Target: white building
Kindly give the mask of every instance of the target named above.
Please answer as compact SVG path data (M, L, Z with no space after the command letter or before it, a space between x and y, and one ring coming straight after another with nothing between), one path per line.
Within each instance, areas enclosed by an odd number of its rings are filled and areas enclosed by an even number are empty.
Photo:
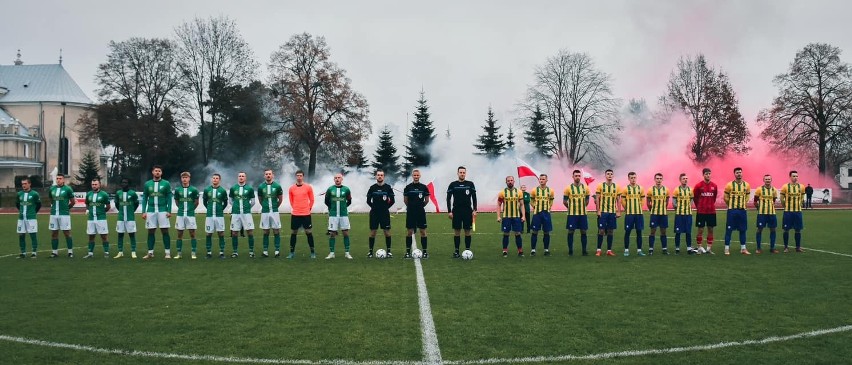
M0 65L0 187L14 187L14 177L20 175L41 175L47 184L49 171L56 167L72 175L77 172L83 152L90 150L100 156L100 148L97 141L80 141L78 136L76 121L83 115L93 109L94 105L63 67L61 63L41 65L24 65L19 52L13 65ZM68 141L68 149L67 166L60 166L60 135L64 116L64 134Z

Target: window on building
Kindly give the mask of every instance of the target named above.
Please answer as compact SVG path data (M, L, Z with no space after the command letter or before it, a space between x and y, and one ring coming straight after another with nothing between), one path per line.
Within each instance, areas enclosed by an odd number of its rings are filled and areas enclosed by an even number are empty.
M852 177L852 168L847 168L847 175L848 177Z
M25 144L24 147L24 154L26 158L30 158L30 148L29 144Z

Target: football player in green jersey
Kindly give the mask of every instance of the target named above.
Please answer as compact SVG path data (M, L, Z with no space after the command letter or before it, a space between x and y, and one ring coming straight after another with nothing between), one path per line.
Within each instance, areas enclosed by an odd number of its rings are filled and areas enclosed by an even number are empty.
M41 206L41 201L38 193L31 189L31 181L27 178L23 178L21 181L22 190L17 193L16 207L19 211L17 225L17 232L19 235L19 244L21 253L18 258L26 258L26 235L29 234L32 247L32 258L36 258L38 245L37 236L37 224L36 215Z
M334 185L328 188L325 194L324 202L328 209L329 214L328 223L329 247L330 251L326 259L335 259L335 247L338 231L342 231L346 259L353 259L350 253L350 239L349 235L350 225L348 213L348 207L352 201L352 195L350 189L346 186L342 185L343 177L341 173L334 174Z
M73 258L73 240L71 234L71 230L70 209L74 206L75 202L73 191L69 186L65 185L64 174L57 174L55 180L56 184L50 187L50 191L51 209L49 221L49 229L51 232L51 238L52 252L50 258L54 258L58 257L58 234L59 230L63 231L65 237L67 248L67 254L69 258Z
M143 188L142 201L142 217L146 222L145 224L148 231L147 243L148 249L148 254L142 259L150 259L154 258L154 254L155 234L156 228L160 228L164 244L165 258L171 259L170 250L171 244L169 230L171 224L169 219L171 215L172 199L172 191L169 182L162 179L162 167L156 164L152 169L152 179L146 182Z
M264 181L257 187L257 192L261 207L261 216L260 227L263 231L263 246L262 257L265 258L269 257L268 249L269 245L269 234L271 229L273 234L275 253L276 257L280 256L281 236L280 237L281 221L279 209L283 201L283 188L278 182L274 181L274 174L272 169L266 169L264 172Z
M252 187L246 183L247 177L245 172L238 172L238 183L231 187L229 194L232 204L231 219L231 223L230 227L232 240L232 247L233 251L231 257L234 258L238 257L238 233L244 229L248 237L249 253L250 257L254 258L254 239L253 235L254 229L254 221L251 213L251 209L255 202L255 193Z
M106 219L106 213L111 206L108 194L100 189L100 178L93 178L91 182L91 191L87 192L86 196L87 224L88 246L88 252L84 259L92 258L95 245L95 236L100 235L105 258L109 258L108 227Z
M221 178L220 174L214 173L211 178L211 185L205 188L202 196L203 202L207 210L205 219L206 247L207 252L206 258L212 258L212 233L217 232L219 240L219 258L225 259L225 242L224 233L225 229L224 210L228 203L228 197L227 192L224 187L220 186Z
M177 231L177 238L176 243L177 253L174 259L180 259L182 252L184 231L188 230L190 235L191 243L191 259L197 259L197 244L196 235L197 223L195 211L199 203L199 193L196 187L190 185L191 175L189 172L185 171L180 174L181 181L181 185L174 190L174 199L177 206L177 214L175 222L175 227Z
M120 189L115 193L116 207L118 211L118 216L116 224L116 231L118 236L117 245L118 254L114 258L120 258L124 257L123 253L124 243L124 234L128 233L131 245L131 258L137 258L136 249L137 242L136 239L136 231L135 212L139 204L138 194L134 190L130 189L130 180L127 178L121 178L120 183Z

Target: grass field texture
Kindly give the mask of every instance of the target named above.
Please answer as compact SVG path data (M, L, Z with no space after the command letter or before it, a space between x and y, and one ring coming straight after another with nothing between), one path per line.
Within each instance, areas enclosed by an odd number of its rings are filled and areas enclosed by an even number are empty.
M446 363L482 362L503 363L711 364L850 363L852 356L852 249L852 211L806 211L803 254L740 255L735 237L732 256L721 256L723 231L717 226L715 256L659 255L648 257L636 257L633 241L630 257L621 257L623 230L616 230L614 250L618 257L567 256L563 214L555 214L551 257L501 257L499 227L493 214L479 214L473 240L474 261L452 259L452 235L446 214L429 214L429 260L421 261L442 357ZM418 363L424 359L415 261L404 259L404 215L393 216L393 259L367 259L367 216L352 215L352 261L342 259L343 241L338 237L336 260L323 260L328 251L325 216L314 215L318 259L310 260L304 235L299 235L295 260L248 258L246 238L240 238L240 258L204 260L203 230L199 232L199 260L188 260L189 240L185 240L183 260L164 260L159 233L156 260L103 259L99 240L92 260L81 259L86 250L84 216L75 214L73 225L76 258L48 259L50 242L46 216L39 216L39 259L15 259L19 253L14 215L1 215L0 224L0 364L206 364L234 362L255 363ZM769 338L768 342L718 348L705 347L670 353L620 353L627 351L681 348ZM754 251L754 215L748 233L749 249ZM111 253L115 254L114 218L110 215ZM799 337L795 335L833 328L835 333ZM146 233L140 231L138 253L144 254ZM91 348L58 348L56 344L72 344ZM287 251L289 234L282 234L282 247ZM113 353L92 352L92 348L118 350ZM261 237L258 229L255 250L260 251ZM385 246L382 237L377 238L377 248ZM597 240L589 234L590 248ZM582 361L567 356L588 356ZM282 225L290 226L286 214Z

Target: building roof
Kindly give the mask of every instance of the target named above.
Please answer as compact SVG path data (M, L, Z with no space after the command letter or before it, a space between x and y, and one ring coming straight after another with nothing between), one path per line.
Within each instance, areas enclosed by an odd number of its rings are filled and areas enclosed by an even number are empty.
M49 64L47 65L0 65L0 84L9 91L0 95L0 104L7 103L30 102L62 102L84 104L94 104L60 64Z
M25 127L17 120L12 117L4 110L0 107L0 134L8 134L7 132L16 129L12 128L10 130L9 126L17 124L18 127L15 134L19 136L29 137L30 135L29 130Z

